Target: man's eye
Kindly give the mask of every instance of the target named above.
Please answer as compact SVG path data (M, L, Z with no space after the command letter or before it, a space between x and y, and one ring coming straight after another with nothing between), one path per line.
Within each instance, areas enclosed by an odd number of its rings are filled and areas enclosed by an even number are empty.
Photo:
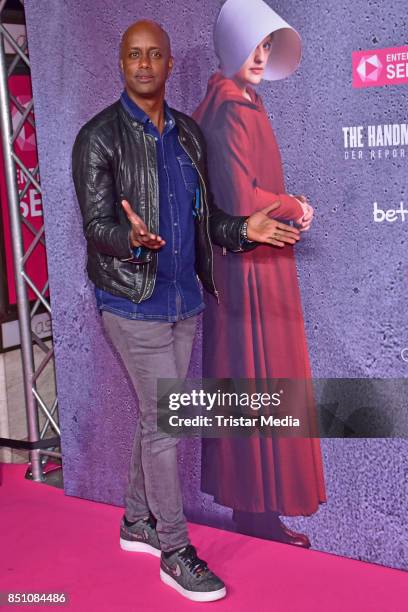
M271 44L272 43L268 42L264 44L264 48L268 50L271 48Z
M160 58L161 57L161 53L158 51L153 51L152 53L152 57L156 58Z
M134 51L130 53L130 57L134 58L138 56L140 54L136 51Z

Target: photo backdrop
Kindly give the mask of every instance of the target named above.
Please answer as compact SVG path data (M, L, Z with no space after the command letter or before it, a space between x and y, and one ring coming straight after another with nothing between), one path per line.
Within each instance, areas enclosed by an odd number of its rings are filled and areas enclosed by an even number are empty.
M260 90L281 146L288 192L306 194L315 208L314 226L297 247L298 267L313 375L317 377L406 378L408 371L407 258L405 206L408 145L400 136L407 121L407 91L402 68L395 69L393 84L379 85L388 74L387 59L379 50L408 45L405 0L376 1L356 0L344 2L268 0L272 7L300 32L303 40L303 60L297 72L285 81L262 84ZM95 0L88 2L57 0L25 0L32 71L51 293L64 468L65 493L121 506L136 419L136 402L128 378L103 334L91 285L85 274L85 243L71 177L70 158L73 141L81 125L119 96L122 86L118 65L118 47L121 34L132 21L147 17L161 22L170 35L176 64L168 86L168 102L190 114L204 95L209 74L218 67L212 45L212 28L220 6L220 0L159 0L155 2ZM408 477L407 441L400 439L322 440L328 501L312 518L286 519L286 524L308 533L315 549L401 568L408 568L406 520ZM231 512L199 491L200 445L196 439L180 442L180 469L183 481L186 513L190 519L231 529ZM198 332L190 373L199 374L201 341ZM383 125L398 125L385 146ZM370 50L355 60L353 73L352 52Z

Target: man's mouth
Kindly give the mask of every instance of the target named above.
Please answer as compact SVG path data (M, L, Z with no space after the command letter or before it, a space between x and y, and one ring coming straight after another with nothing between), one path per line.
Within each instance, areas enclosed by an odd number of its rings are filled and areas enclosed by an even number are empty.
M262 74L264 72L264 68L252 68L249 70L255 74Z
M153 75L145 74L136 74L135 77L138 81L143 82L148 82L152 80L153 79Z

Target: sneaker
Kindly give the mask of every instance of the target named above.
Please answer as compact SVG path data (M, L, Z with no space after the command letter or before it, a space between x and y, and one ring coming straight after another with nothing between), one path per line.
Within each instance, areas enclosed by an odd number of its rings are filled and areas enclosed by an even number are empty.
M198 558L195 547L190 545L170 553L162 553L161 558L160 577L163 582L176 590L182 595L190 600L200 602L208 602L217 600L226 596L226 589L224 583L213 573L209 569L206 562Z
M125 522L125 518L123 516L120 527L120 545L123 550L134 552L142 552L149 553L157 557L161 556L160 544L155 527L155 520L151 517L139 520L129 526Z

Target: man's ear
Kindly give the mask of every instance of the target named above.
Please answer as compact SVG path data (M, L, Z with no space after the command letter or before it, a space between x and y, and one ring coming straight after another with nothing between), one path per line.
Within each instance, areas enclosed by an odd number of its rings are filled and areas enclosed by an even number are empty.
M120 69L123 74L124 71L123 64L123 60L121 59L120 58L119 65Z
M169 70L169 75L172 72L174 64L174 60L172 56L170 56L168 64Z

